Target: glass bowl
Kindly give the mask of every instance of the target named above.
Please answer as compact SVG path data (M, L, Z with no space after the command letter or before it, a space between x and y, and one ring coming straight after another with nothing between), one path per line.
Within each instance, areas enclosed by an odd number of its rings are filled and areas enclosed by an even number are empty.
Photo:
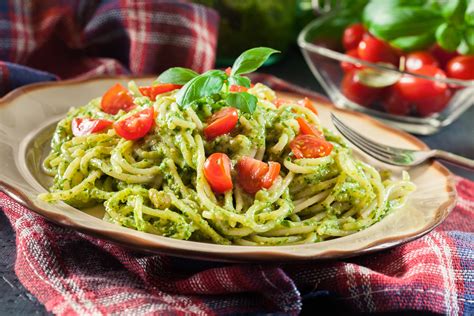
M344 54L340 39L345 25L337 25L328 31L327 23L332 15L328 15L317 19L310 23L301 31L298 37L298 43L311 70L332 101L337 107L350 109L366 113L394 126L415 134L428 135L438 132L441 128L450 124L454 121L474 103L474 80L460 80L441 77L433 77L401 71L393 66L388 64L369 62ZM435 95L426 93L427 89L415 93L415 97L424 96L418 101L401 101L392 88L402 78L406 80L423 80L423 86L434 86L443 93ZM347 69L356 69L348 71L343 70L342 65ZM354 89L354 83L359 86Z

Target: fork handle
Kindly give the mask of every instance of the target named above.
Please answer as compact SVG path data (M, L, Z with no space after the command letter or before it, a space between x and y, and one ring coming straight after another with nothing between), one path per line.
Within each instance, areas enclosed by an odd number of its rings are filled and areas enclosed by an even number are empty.
M441 159L446 161L460 166L469 169L474 170L474 160L463 157L446 151L440 150L434 150L433 153L433 157Z

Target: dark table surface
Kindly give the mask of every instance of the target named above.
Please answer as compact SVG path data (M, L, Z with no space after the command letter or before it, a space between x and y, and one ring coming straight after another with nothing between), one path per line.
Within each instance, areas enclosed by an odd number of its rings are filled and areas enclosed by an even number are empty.
M15 259L15 237L8 221L2 211L0 214L0 315L40 315L47 314L44 308L19 282L13 270ZM446 150L470 158L474 158L474 107L471 107L461 118L435 135L419 137L431 147ZM306 65L300 52L295 48L280 63L263 69L262 71L272 74L301 86L315 91L322 92L321 88ZM459 168L448 166L453 172L464 177L474 180L474 172L470 172Z

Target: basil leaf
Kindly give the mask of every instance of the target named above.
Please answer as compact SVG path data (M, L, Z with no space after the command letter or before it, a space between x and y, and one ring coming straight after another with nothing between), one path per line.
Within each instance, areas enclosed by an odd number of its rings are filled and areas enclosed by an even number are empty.
M228 105L236 108L243 112L252 114L255 110L257 105L257 98L253 95L246 92L241 92L237 93L229 93L227 97L226 96L226 101Z
M390 41L400 37L414 36L422 34L433 33L440 24L443 23L443 18L439 12L420 7L391 7L393 8L382 7L377 13L372 15L368 24L369 32L378 37L385 40Z
M470 25L474 26L474 0L466 0L467 2L467 6L464 17L465 22L469 25Z
M163 83L169 83L181 85L185 85L189 81L194 78L198 76L199 74L190 69L179 67L170 68L159 75L159 76L154 82L154 84Z
M363 8L362 19L363 23L368 29L373 19L373 17L377 16L380 12L390 12L393 8L402 7L420 7L427 2L424 0L386 0L382 1L376 0L372 0Z
M464 30L464 40L466 44L468 47L468 53L466 54L474 54L474 27L469 27Z
M233 76L230 76L229 79L229 85L236 85L243 86L249 88L251 83L249 78L237 75Z
M232 67L231 76L235 76L236 75L249 73L254 71L260 67L268 58L271 54L280 52L271 48L263 47L256 47L258 48L253 48L246 51L241 54L235 61Z
M466 8L466 0L449 0L441 7L441 11L443 16L452 23L462 25L464 22L464 16Z
M443 23L437 28L436 33L436 39L439 45L444 49L450 52L456 50L460 43L462 39L461 33L453 26L446 23Z
M391 45L404 51L410 51L423 49L431 45L434 41L435 36L432 32L427 34L410 36L400 37L390 41Z
M176 95L176 100L178 104L181 108L188 106L193 102L203 97L209 96L220 92L224 84L224 80L226 76L224 72L219 70L211 70L192 79L185 84Z

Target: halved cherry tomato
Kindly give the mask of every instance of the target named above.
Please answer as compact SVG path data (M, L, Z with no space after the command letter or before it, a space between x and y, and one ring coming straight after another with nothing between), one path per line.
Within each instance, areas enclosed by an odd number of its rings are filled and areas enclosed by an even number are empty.
M355 64L350 62L342 61L341 63L341 67L343 70L346 73L356 69L361 69L363 65L359 64ZM351 56L349 57L359 58L357 47L356 49L352 49L346 52L346 55Z
M299 117L295 120L297 120L300 128L300 134L303 135L312 135L320 137L323 137L322 133L314 126L308 123L304 118Z
M280 169L280 164L276 162L269 162L269 164L253 158L249 157L242 157L238 162L236 166L237 172L237 181L244 191L250 194L254 194L255 193L263 188L267 189L271 187L276 178L278 177Z
M474 56L459 56L451 59L447 65L446 70L448 77L453 78L465 80L474 80Z
M226 134L232 131L236 125L238 121L238 112L236 108L231 107L227 107L220 110L212 115L208 122L208 126L204 128L204 133L205 137L209 140L213 139L218 136Z
M209 183L212 189L216 193L224 193L229 190L233 189L233 185L231 175L231 162L229 158L226 154L222 153L212 153L206 160L204 164L204 175Z
M299 135L293 139L289 145L296 159L307 158L318 158L326 156L330 154L333 148L332 144L321 138L314 135Z
M74 118L71 125L72 132L74 136L82 136L89 135L93 133L98 133L111 126L113 123L112 121L103 119L79 118Z
M232 68L231 67L227 67L225 70L225 72L229 77L231 74Z
M154 111L153 107L150 107L134 114L122 120L115 122L113 127L117 134L123 138L130 140L135 140L141 138L147 134L153 126L154 122Z
M360 23L356 23L358 24L353 24L349 26L344 30L343 37L343 45L346 50L346 51L351 50L357 48L360 42L363 38L363 36L366 32L366 31L365 27Z
M429 51L434 58L438 61L439 65L443 70L451 59L459 55L456 51L450 52L447 51L442 48L437 44L434 44L429 50Z
M398 66L399 61L399 57L397 51L390 46L389 44L370 35L366 34L361 41L358 46L358 54L360 59L376 63L379 62L389 63Z
M438 67L438 63L436 59L429 53L424 51L416 51L418 52L413 52L406 55L405 64L405 69L408 71L412 72L417 70L423 67L423 66L430 65L437 67Z
M272 102L277 108L283 105L291 103L291 101L286 99L281 98L277 98L272 101Z
M179 89L183 86L181 85L167 83L163 83L165 84L159 84L151 86L143 86L139 87L139 91L145 96L149 97L151 101L155 101L157 95Z
M269 168L267 172L264 176L261 181L261 184L263 188L268 189L271 187L278 176L280 172L281 167L280 163L271 161L269 161L268 164Z
M126 88L121 85L122 84L117 83L108 90L103 96L101 102L101 108L104 112L115 115L121 110L123 110L127 112L134 108L135 104L133 103L133 99Z
M363 106L369 106L381 96L383 92L383 88L377 88L369 87L363 84L359 81L357 73L359 71L355 70L345 74L342 80L341 85L341 92L350 100Z
M304 107L308 109L314 113L314 114L318 115L318 112L316 107L313 103L309 98L305 97L305 98L300 100L297 102L299 105Z
M236 85L232 85L229 87L229 91L232 92L244 92L248 91L248 88L244 86Z

